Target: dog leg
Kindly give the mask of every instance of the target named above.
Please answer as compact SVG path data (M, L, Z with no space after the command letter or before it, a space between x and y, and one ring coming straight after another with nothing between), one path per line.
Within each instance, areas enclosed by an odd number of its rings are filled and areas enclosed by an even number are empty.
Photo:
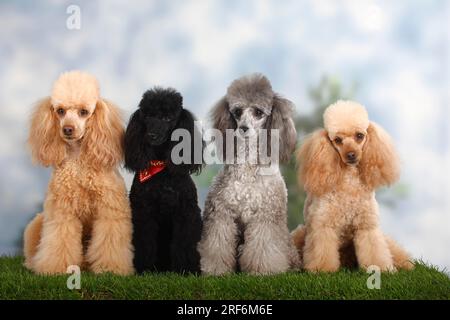
M174 215L173 224L173 238L171 244L171 270L182 273L185 272L198 273L200 270L200 256L197 247L198 242L200 241L202 228L202 222L200 214L200 210L196 204L192 204L191 206L183 205L182 204L183 212Z
M253 222L246 225L245 234L245 241L240 261L241 270L253 274L273 274L285 272L289 269L291 263L289 258L290 250L294 249L287 229L273 223L267 222Z
M370 266L374 265L379 267L383 271L395 271L392 256L389 250L385 237L379 228L375 228L373 229L361 229L356 231L354 241L355 249L358 263L362 268L366 269Z
M94 273L110 272L122 275L128 275L134 272L132 260L133 258L131 210L123 180L119 177L115 176L109 187L104 189L106 191L96 199L100 202L96 203L95 218L92 223L91 229L92 231L90 242L87 249L86 257L91 269Z
M230 216L225 213L219 220L218 218L205 220L202 234L202 238L198 246L198 248L201 258L200 263L202 272L208 275L220 275L233 272L236 266L236 261L238 233L237 225Z
M95 273L110 272L122 275L128 275L133 273L132 258L132 248L131 244L132 228L130 219L126 217L120 218L107 218L108 214L106 213L107 209L103 209L103 215L94 221L92 231L92 237L87 252L86 257L90 265L91 270Z
M67 268L71 265L81 266L83 260L82 253L82 244L81 240L82 234L82 225L80 220L73 216L63 213L53 214L59 218L45 218L42 226L41 239L37 252L32 261L32 266L34 271L39 274L62 274L67 272Z
M144 209L133 209L133 236L134 256L133 263L137 273L140 274L146 271L156 271L157 253L157 240L158 232L160 232L159 226L155 219L147 213L142 211Z
M312 225L308 227L305 238L304 255L304 268L309 271L316 272L335 272L340 268L339 249L339 240L335 229L325 226L320 227Z
M41 237L41 233L43 222L43 214L38 214L33 219L27 226L24 232L24 246L23 250L25 258L24 266L31 270L33 269L32 265L32 261L38 249L38 247Z

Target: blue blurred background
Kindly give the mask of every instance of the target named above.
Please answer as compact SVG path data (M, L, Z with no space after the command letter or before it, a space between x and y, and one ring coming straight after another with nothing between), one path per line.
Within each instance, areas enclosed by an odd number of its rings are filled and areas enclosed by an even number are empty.
M405 246L415 257L443 267L450 267L450 217L449 88L450 80L450 1L365 1L277 1L263 0L241 1L131 1L0 1L0 254L20 254L21 234L27 222L41 207L51 170L32 166L26 143L31 106L38 99L49 94L53 82L63 70L78 69L89 71L99 78L102 95L121 105L127 119L136 107L144 90L154 85L173 86L182 92L186 106L203 119L210 108L224 93L229 82L243 74L257 71L267 74L276 90L295 102L301 138L320 122L320 113L326 101L341 97L350 97L366 105L371 118L386 128L396 141L402 160L402 178L397 185L381 192L381 219L384 230ZM70 5L77 5L81 13L80 30L67 29L66 23L70 15L66 11ZM197 180L201 199L204 199L213 169L207 169ZM293 200L290 210L290 228L300 221L301 207L296 208ZM296 198L295 183L290 178L288 183L291 189L290 200ZM305 119L311 128L301 126ZM131 177L124 172L128 185Z

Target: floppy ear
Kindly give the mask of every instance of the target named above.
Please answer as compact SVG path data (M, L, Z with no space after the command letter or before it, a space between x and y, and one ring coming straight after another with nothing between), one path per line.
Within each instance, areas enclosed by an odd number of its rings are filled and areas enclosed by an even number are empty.
M279 130L279 159L281 163L285 162L289 162L291 156L295 149L297 137L295 126L292 118L293 106L292 102L275 94L273 101L273 105L271 115L267 121L268 137L268 150L270 150L270 130L272 129Z
M52 108L50 97L46 97L37 103L31 119L31 126L29 134L28 141L31 150L33 162L39 163L47 167L51 165L57 165L62 162L66 155L66 150L65 143L61 138L59 134L59 126L57 117Z
M146 145L144 142L144 137L146 130L145 126L142 122L140 118L141 109L137 109L131 116L128 124L126 130L124 141L124 145L125 167L130 171L134 172L138 172L148 167L149 159L156 159L151 147Z
M193 173L200 174L203 164L203 155L204 143L201 133L194 123L195 119L191 112L185 109L182 109L176 128L173 130L182 129L189 131L190 141L190 158L189 163L173 164L172 159L171 152L173 147L179 143L182 143L179 141L170 141L170 151L166 160L168 170L169 170L175 173L187 173L191 174ZM201 142L199 146L194 143L197 141ZM182 158L184 150L181 150L180 155Z
M123 142L124 130L122 124L122 120L118 108L110 102L103 99L99 99L93 114L88 121L85 136L82 143L81 150L85 162L98 170L105 168L111 168L116 166L122 161L123 155Z
M299 163L298 176L298 181L303 184L304 190L308 193L319 196L329 191L340 182L342 175L342 165L338 154L332 145L325 130L321 129L307 137L297 153L297 162Z
M228 103L225 96L218 101L211 111L210 116L213 126L213 128L221 131L222 135L223 146L222 150L216 150L220 153L218 158L222 157L222 161L225 162L226 156L226 148L228 143L233 143L236 141L226 141L226 129L230 129L234 130L238 127L230 112Z
M384 185L389 185L398 180L400 172L399 165L399 160L390 137L380 126L373 122L371 122L367 131L367 140L364 145L362 158L359 166L362 179L366 185L374 189Z

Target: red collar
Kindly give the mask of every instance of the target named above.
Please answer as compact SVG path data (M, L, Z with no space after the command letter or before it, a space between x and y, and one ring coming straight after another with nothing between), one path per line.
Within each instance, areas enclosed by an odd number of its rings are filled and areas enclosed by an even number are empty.
M158 173L165 169L166 165L165 161L157 160L151 160L149 164L148 168L144 169L139 172L139 181L142 183L148 180Z

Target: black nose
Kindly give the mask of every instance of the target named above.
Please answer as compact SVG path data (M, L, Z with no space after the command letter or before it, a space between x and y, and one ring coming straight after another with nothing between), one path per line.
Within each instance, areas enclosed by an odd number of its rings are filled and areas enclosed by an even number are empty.
M240 126L240 128L244 133L248 131L249 128L246 126Z
M353 161L356 160L356 154L353 152L348 152L346 156L349 161Z
M64 126L63 128L63 132L65 136L71 136L73 134L74 128L71 126Z
M148 136L152 139L156 139L158 135L155 133L148 133Z

